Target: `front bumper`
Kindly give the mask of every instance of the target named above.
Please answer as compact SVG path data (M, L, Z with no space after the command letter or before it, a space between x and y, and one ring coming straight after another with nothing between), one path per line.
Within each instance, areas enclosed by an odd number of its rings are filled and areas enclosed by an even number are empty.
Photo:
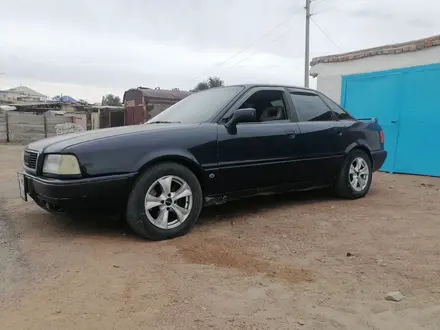
M136 173L122 174L82 179L68 180L53 179L37 177L28 173L23 173L24 177L25 192L31 197L38 202L44 202L62 208L68 207L79 208L87 204L96 205L103 203L109 206L114 200L123 202L121 199L127 196Z
M387 157L387 151L383 150L379 150L381 151L377 151L371 152L371 153L373 161L372 167L373 165L373 171L378 171L383 165Z

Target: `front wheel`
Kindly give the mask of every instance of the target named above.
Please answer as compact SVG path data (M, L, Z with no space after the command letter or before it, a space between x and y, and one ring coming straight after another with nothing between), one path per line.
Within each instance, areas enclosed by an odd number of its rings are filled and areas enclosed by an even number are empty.
M346 159L344 165L339 174L336 183L335 188L337 195L344 198L355 199L363 197L367 194L371 186L372 180L372 168L371 161L367 153L358 149L351 152Z
M151 240L161 240L175 237L183 235L187 233L197 221L200 214L203 202L203 197L200 184L194 173L184 166L174 163L167 162L158 164L146 170L139 178L136 182L128 200L126 217L129 225L138 235Z

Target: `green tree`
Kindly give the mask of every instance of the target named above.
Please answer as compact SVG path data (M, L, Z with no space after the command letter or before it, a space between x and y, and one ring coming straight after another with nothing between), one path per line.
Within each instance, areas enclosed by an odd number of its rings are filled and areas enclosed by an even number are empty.
M200 91L212 88L224 86L224 81L222 80L218 77L209 77L207 80L199 82L196 86L193 91Z
M115 96L112 94L107 94L104 98L103 96L102 105L105 106L121 106L122 104L120 98L121 97Z
M205 81L201 81L203 82L199 82L194 89L194 91L200 91L204 90L209 89L209 86L207 82Z

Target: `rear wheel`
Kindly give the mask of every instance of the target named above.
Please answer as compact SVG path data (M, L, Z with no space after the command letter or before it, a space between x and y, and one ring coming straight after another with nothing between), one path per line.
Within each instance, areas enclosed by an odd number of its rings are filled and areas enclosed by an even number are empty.
M347 157L343 167L338 176L335 187L336 193L341 197L352 199L355 199L363 197L368 193L372 182L372 168L371 161L367 153L358 149L354 149Z
M131 228L139 235L145 238L153 240L161 240L175 237L183 235L187 233L197 221L201 211L203 198L200 183L192 171L182 165L174 163L160 163L146 170L140 177L135 184L128 201L127 208L127 221Z

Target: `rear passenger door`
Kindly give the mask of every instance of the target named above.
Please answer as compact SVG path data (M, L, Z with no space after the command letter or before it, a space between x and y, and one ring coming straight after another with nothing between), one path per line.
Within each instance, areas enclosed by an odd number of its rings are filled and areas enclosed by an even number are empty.
M305 180L309 181L324 180L330 179L334 177L342 166L344 149L343 137L345 129L344 123L337 121L335 115L322 99L316 92L302 89L289 89L290 99L297 118L301 134L298 137L300 149L301 169Z

